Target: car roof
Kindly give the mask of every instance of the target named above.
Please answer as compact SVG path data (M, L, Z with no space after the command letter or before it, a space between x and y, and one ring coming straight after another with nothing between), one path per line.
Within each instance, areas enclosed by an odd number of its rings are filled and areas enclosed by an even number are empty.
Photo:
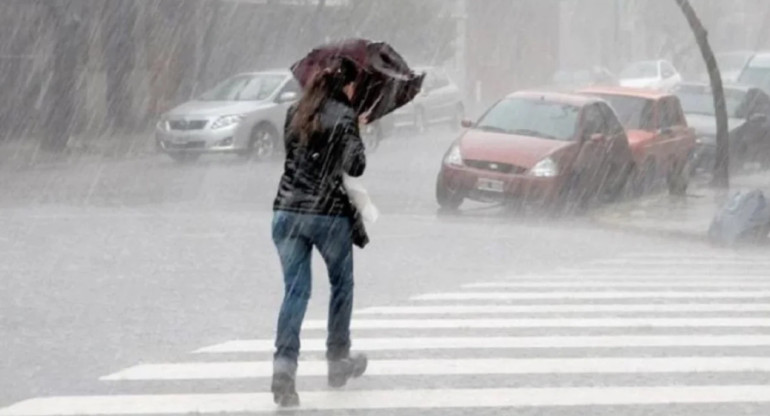
M568 93L564 93L549 91L520 91L508 95L507 98L526 98L539 99L544 101L562 103L580 107L588 105L601 101L600 99L593 97Z
M630 96L654 100L656 100L673 95L668 92L650 89L634 88L625 87L607 86L605 87L592 87L581 89L578 93L585 94L602 94L607 95Z
M751 90L759 89L760 88L749 85L733 83L723 83L723 89L728 90L747 92ZM680 87L703 88L711 90L711 86L709 83L695 82L684 82L677 84L674 88Z

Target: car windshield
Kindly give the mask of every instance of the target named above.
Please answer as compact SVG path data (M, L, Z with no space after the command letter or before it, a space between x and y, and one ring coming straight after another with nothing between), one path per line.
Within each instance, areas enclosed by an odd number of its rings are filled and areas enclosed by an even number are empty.
M616 113L619 120L626 129L645 130L653 129L653 100L644 98L609 94L596 94L609 103Z
M257 101L264 100L271 96L286 78L284 75L236 75L226 80L200 96L198 100L205 101Z
M746 67L738 80L740 84L755 86L763 89L766 91L770 91L770 68L756 67Z
M487 112L476 125L476 129L511 134L518 134L562 141L570 141L574 139L580 109L576 106L563 103L529 98L517 98L503 99Z
M732 71L741 70L745 65L751 55L748 53L729 53L725 54L717 55L716 57L720 70L725 71Z
M713 96L710 88L684 88L677 91L676 93L680 100L682 105L683 111L688 114L697 114L715 116L715 110ZM727 114L731 117L736 117L739 109L746 96L746 91L731 89L724 89Z
M632 64L628 66L620 73L620 77L625 79L636 78L652 78L657 77L658 73L658 63L653 61L646 61Z

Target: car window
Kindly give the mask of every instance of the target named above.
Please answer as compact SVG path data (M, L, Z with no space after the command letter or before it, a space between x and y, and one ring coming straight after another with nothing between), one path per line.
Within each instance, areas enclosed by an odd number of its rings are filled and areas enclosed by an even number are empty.
M683 111L688 114L696 114L714 116L715 114L714 100L710 86L704 85L679 85L674 91L680 101ZM749 100L745 91L737 88L724 88L725 101L727 112L730 117L744 118L743 114L748 110Z
M668 78L673 77L676 73L676 72L672 65L666 62L662 62L661 65L661 69L662 77L664 78Z
M650 131L655 129L653 121L653 101L645 98L610 94L598 94L596 95L608 102L616 114L618 119L626 129L646 130Z
M575 139L578 118L580 109L574 105L525 97L513 97L502 100L494 106L480 119L475 128L481 130L492 132L521 135L563 141L571 141Z
M676 98L672 97L661 99L659 106L659 123L658 127L662 129L683 125L683 119L681 111L681 106Z
M243 75L237 75L226 80L200 96L198 100L205 101L256 101L268 99L284 81L285 75L262 75L245 74Z
M585 139L595 134L607 134L609 129L605 118L597 104L586 107L583 113L582 134Z
M605 120L604 125L606 126L606 130L607 131L603 132L609 136L616 136L624 134L624 129L617 117L615 113L609 105L600 102L599 106L603 119Z
M299 94L301 91L301 87L297 81L292 77L284 86L281 91L281 93L284 93L291 92Z
M766 93L770 91L770 68L756 67L746 67L739 78L739 83L741 84L758 87L764 90Z
M751 89L746 95L746 99L744 100L739 108L737 117L745 119L755 114L761 114L770 115L770 98L768 95L757 89Z

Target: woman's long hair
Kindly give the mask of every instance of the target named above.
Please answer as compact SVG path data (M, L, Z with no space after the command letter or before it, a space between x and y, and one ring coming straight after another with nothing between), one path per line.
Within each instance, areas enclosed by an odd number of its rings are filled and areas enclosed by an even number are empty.
M315 74L306 88L302 97L299 101L290 126L293 131L298 134L302 143L307 143L313 133L321 130L319 116L320 110L325 100L337 94L342 94L344 87L356 81L359 72L355 63L345 58L335 58L326 68Z

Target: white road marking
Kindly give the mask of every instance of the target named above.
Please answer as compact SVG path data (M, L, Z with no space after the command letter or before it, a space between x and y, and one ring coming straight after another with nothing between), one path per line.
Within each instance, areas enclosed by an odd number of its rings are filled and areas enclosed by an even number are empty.
M733 259L715 258L690 259L686 258L672 259L663 259L649 258L643 259L639 258L635 259L627 259L622 258L618 259L597 260L588 263L594 265L615 265L638 266L646 266L650 265L657 266L717 266L733 267L738 266L754 266L760 268L765 268L770 267L770 262L767 258L763 259L747 259L737 258Z
M523 282L507 281L475 283L462 285L463 288L592 288L597 289L620 288L654 288L667 289L671 290L677 288L685 290L696 288L729 288L732 290L740 290L746 288L770 288L770 279L760 282L730 282L726 281L718 282L698 282L694 281L686 282L635 282L621 281L613 282L589 280L562 282L554 282L546 281L538 282L534 281L530 282Z
M680 356L643 358L631 357L596 358L542 358L512 359L504 358L482 359L419 359L397 360L372 360L367 369L366 376L408 376L510 374L606 374L627 373L644 374L648 373L749 372L770 372L770 357L714 357ZM101 378L106 381L233 379L260 378L271 377L273 364L269 361L245 361L241 362L202 362L138 365ZM324 376L328 373L325 360L300 362L298 376Z
M394 409L506 408L521 407L612 406L627 406L665 404L721 404L770 403L770 385L743 385L709 386L614 387L522 388L472 389L323 391L317 392L302 392L301 407L289 411ZM272 413L276 411L271 394L258 393L220 394L136 395L53 397L31 399L0 410L0 416L24 416L182 414L190 413L205 414L230 413Z
M726 270L720 270L720 268L713 265L705 265L701 268L690 266L679 268L668 266L647 266L643 268L639 266L626 266L608 265L604 267L599 267L595 266L587 268L563 268L547 273L547 275L554 275L588 277L592 278L598 276L616 277L620 279L630 276L664 278L676 279L683 278L691 278L696 279L701 278L740 279L748 277L762 277L766 278L770 277L770 270L767 268L743 268L737 273L733 267Z
M556 300L579 299L583 300L596 299L671 299L738 298L745 299L770 297L770 291L751 290L739 291L703 291L699 292L691 291L682 292L668 291L619 291L607 290L605 291L563 291L534 292L512 291L482 292L456 292L436 293L420 295L411 298L411 300L423 301L442 300Z
M620 312L627 313L640 312L663 313L712 312L770 312L770 303L764 302L760 303L742 303L738 304L726 303L688 303L666 304L542 304L520 305L501 305L497 304L483 305L461 305L463 304L378 307L370 307L356 311L355 315L443 315L482 314L529 313L615 313Z
M394 320L386 319L363 319L353 320L351 328L355 330L390 329L460 329L483 328L645 328L671 328L688 327L692 328L713 327L732 327L736 328L755 327L770 327L770 318L571 318L518 318L514 319L398 319ZM303 329L310 330L327 329L327 324L325 320L309 320L303 325Z
M758 347L770 346L770 335L734 335L692 335L688 336L670 335L649 335L639 336L620 335L600 336L548 336L526 337L423 337L353 338L354 349L361 351L441 350L470 349L555 349L578 348L620 348L689 347ZM194 352L200 354L239 353L273 352L275 342L271 339L259 340L234 340L202 348ZM302 339L302 350L306 352L322 352L326 350L325 339L321 338Z

